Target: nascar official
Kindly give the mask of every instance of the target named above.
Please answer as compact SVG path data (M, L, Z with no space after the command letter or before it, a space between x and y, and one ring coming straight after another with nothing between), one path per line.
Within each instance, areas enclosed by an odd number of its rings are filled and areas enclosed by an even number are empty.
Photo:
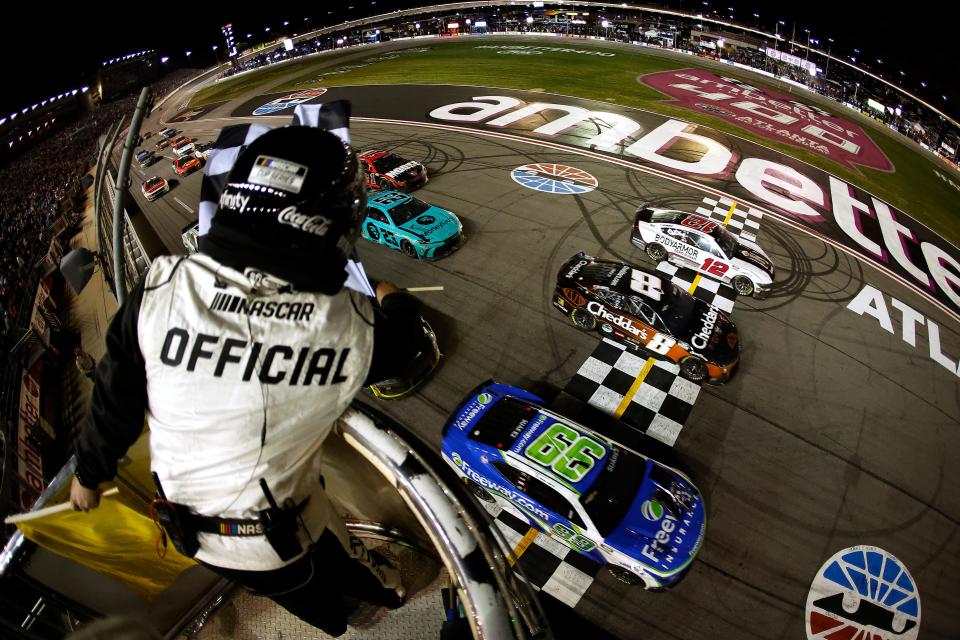
M217 572L271 598L299 618L334 636L346 632L343 593L385 606L401 606L404 594L398 572L349 534L323 491L320 466L322 445L335 422L363 386L389 377L409 362L410 337L422 332L416 302L387 281L377 284L378 309L366 295L344 287L346 262L352 253L366 205L364 176L351 145L327 130L305 126L290 126L261 132L245 129L208 232L201 236L197 255L159 257L116 314L106 337L106 354L97 369L90 416L80 438L70 500L77 510L99 506L99 485L117 475L117 461L137 439L145 422L150 431L151 464L159 495L153 506L176 548ZM236 126L225 129L217 140L237 137Z

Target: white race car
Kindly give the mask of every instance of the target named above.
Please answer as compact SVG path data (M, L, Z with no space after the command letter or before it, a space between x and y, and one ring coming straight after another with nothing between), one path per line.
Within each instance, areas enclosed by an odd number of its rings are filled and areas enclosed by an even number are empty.
M645 250L648 256L656 262L666 260L676 265L689 268L732 286L738 294L758 298L766 297L774 278L774 267L766 253L756 244L735 236L719 223L703 216L680 211L641 206L637 211L630 241L636 246Z
M169 185L167 181L161 177L154 176L149 178L142 183L141 190L144 197L151 202L155 200L165 193L169 191Z

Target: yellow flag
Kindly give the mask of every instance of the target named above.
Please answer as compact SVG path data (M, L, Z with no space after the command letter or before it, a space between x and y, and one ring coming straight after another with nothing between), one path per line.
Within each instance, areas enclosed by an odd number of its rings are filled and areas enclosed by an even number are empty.
M194 565L194 561L181 555L169 544L164 558L159 558L156 549L159 531L150 518L124 505L122 499L118 497L103 497L99 507L88 512L66 511L21 522L17 524L25 537L47 550L72 560L102 574L115 578L146 599L151 600L167 588L182 571Z

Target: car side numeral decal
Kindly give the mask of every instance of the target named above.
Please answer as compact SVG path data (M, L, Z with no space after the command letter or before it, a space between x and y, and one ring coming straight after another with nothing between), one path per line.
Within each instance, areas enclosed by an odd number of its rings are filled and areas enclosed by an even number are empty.
M583 552L588 552L596 548L596 544L591 540L577 533L564 525L560 523L555 523L552 528L553 534L560 539L574 548Z
M705 233L709 233L715 229L718 225L717 223L699 216L690 216L681 221L681 225L689 228L701 230Z
M729 268L729 265L715 260L711 258L704 259L704 261L700 268L700 269L705 271L712 275L723 277Z
M660 279L649 274L632 269L631 272L631 289L637 293L657 301L661 300L662 294L662 283Z
M553 470L559 476L575 484L585 477L595 465L597 461L602 459L607 452L605 447L591 438L581 435L573 429L561 423L555 423L525 449L524 455L534 461Z
M676 340L668 336L658 333L651 338L645 345L646 349L660 355L667 355L671 348L676 344Z

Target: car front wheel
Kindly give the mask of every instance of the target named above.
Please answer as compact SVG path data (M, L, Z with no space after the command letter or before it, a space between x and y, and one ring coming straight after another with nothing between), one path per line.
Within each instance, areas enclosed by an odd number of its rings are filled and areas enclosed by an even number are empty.
M652 243L647 245L646 252L651 259L658 263L666 259L667 257L667 250L661 244Z
M578 328L587 331L591 331L596 328L597 323L596 318L585 309L581 308L576 308L571 312L570 317L572 324Z
M613 576L619 581L629 585L645 585L646 583L643 578L628 570L622 567L612 565L607 568Z
M701 383L707 378L707 367L703 360L694 356L687 356L680 361L680 372L681 376L695 383Z
M400 250L406 255L412 258L417 257L417 253L415 247L408 240L402 240L400 246Z
M732 284L738 295L749 296L753 294L755 290L755 287L752 281L746 276L742 275L738 275L732 279Z
M471 491L478 500L491 504L495 502L495 498L475 482L468 478L463 478L464 483Z

